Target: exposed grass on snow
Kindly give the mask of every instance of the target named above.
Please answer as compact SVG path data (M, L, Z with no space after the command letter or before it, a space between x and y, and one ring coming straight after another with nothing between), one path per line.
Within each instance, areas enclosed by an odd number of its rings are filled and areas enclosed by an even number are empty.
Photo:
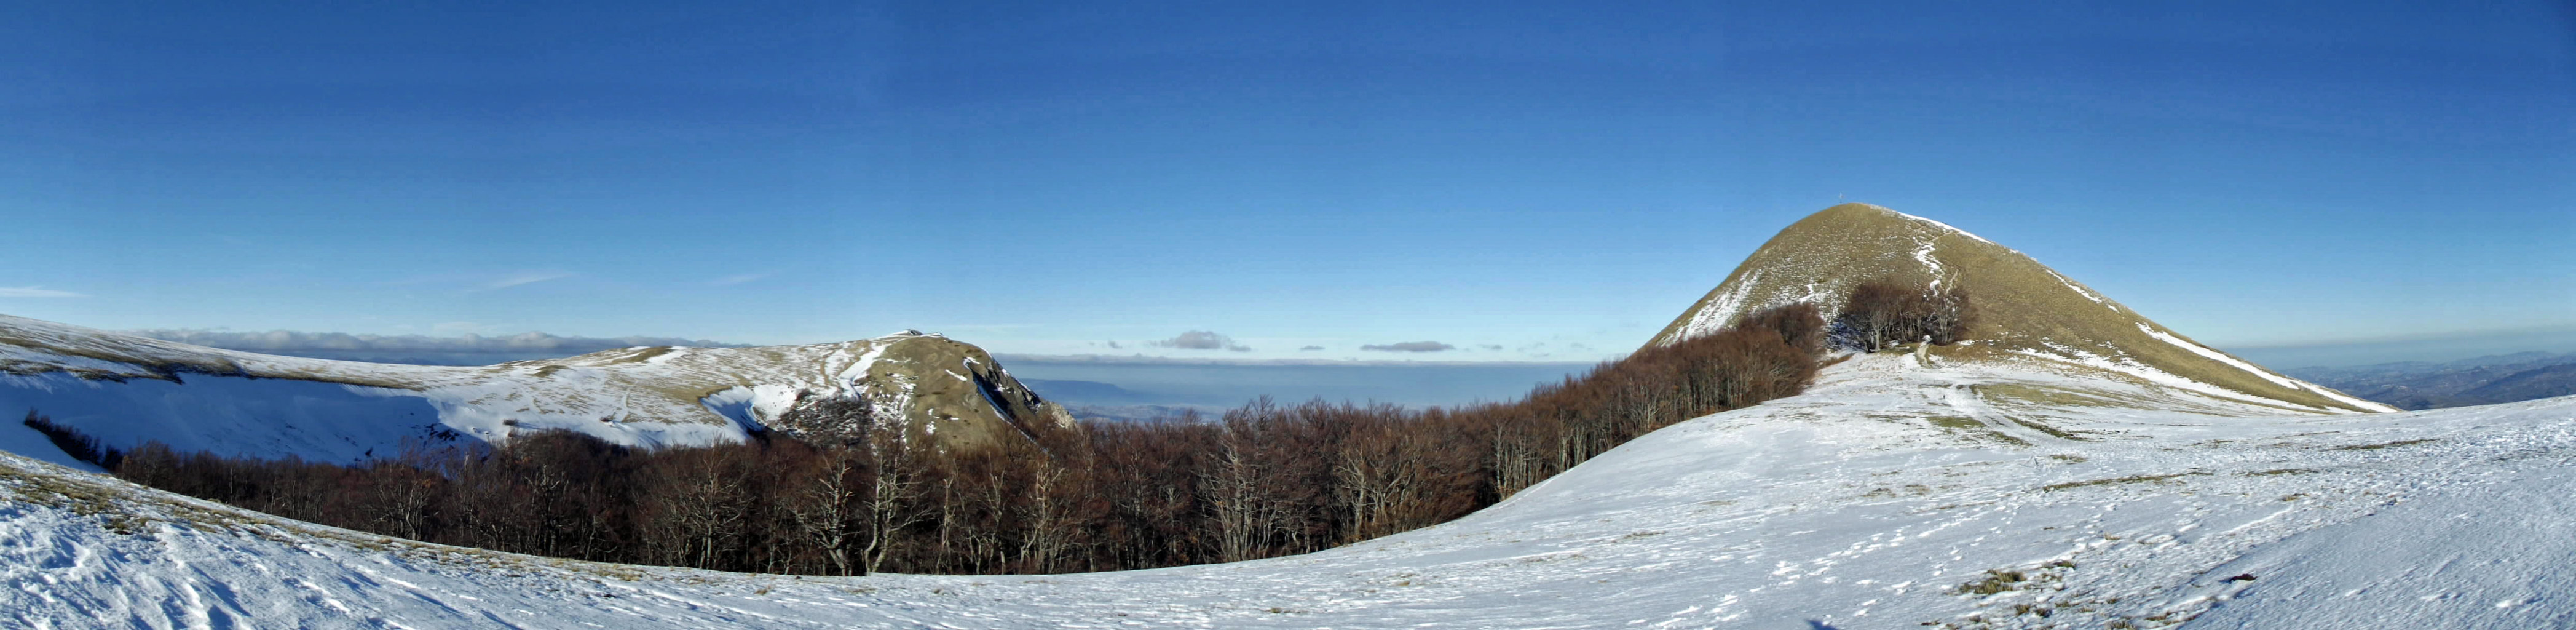
M2056 491L2083 487L2158 482L2175 479L2187 476L2209 474L2204 472L2186 472L2181 473L2158 475L2134 475L2114 478L2100 479L2052 484L2040 487L2040 491Z

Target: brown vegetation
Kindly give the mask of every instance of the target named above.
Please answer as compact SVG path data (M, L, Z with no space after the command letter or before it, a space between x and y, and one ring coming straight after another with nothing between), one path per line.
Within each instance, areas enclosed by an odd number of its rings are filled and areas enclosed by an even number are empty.
M840 444L812 444L772 434L744 444L650 450L630 449L571 432L521 432L497 446L409 448L399 456L352 465L181 454L156 443L135 448L112 470L138 483L308 521L434 542L591 560L781 573L1033 573L1147 568L1303 553L1438 523L1478 510L1635 437L1685 419L1797 393L1814 377L1825 326L1811 305L1758 312L1726 331L1648 349L1542 387L1519 402L1414 411L1395 406L1255 401L1211 421L1050 428L1032 422L1024 440L970 450L938 451L915 424L874 419L864 403L833 400L800 407L790 424L863 427Z
M117 450L103 446L97 438L83 434L69 427L59 424L31 409L21 424L42 433L57 447L76 460L109 468L113 468L121 455Z
M1833 336L1837 346L1867 352L1874 352L1897 344L1923 342L1946 345L1963 339L1974 322L1976 311L1965 289L1949 285L1914 288L1883 281L1875 281L1856 286L1846 299L1842 311L1833 324Z

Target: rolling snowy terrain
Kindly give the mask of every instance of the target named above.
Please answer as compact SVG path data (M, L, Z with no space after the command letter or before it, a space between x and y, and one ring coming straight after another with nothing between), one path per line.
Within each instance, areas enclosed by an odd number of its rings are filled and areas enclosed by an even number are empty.
M0 605L22 627L712 627L1444 627L1861 628L1962 627L2551 627L2576 622L2576 601L2562 565L2575 554L2576 398L2400 414L2271 416L2276 409L2044 360L1955 359L1935 353L1862 355L1831 367L1808 394L1678 424L1636 440L1492 508L1452 523L1313 554L1231 564L1083 575L797 578L592 564L417 544L244 513L18 457L2 457Z
M75 467L34 429L1 426L0 513L0 620L17 627L612 628L1735 628L2163 628L2567 627L2576 624L2576 535L2576 397L2403 413L2269 371L2185 338L2011 250L1934 222L1856 203L1827 210L1785 230L1666 331L1659 343L1732 322L1748 309L1789 300L1824 301L1869 278L1969 287L1982 312L1967 342L1840 358L1804 394L1683 422L1643 436L1455 522L1305 555L1227 564L1075 575L788 577L587 563L424 544L284 520L142 488ZM314 388L203 426L185 423L194 398L246 386L280 397L274 377L187 391L252 369L176 371L147 360L174 351L118 337L85 337L18 321L20 341L0 345L0 403L60 380L66 400L166 412L139 422L101 411L93 425L208 432L236 426L294 449L350 448L299 435L297 414L383 413L364 404L439 391L425 379L386 383L283 379ZM578 377L681 352L639 358L603 353L552 364L494 366L471 382ZM763 400L702 381L705 369L678 399L713 410ZM596 403L619 379L530 385ZM917 370L882 380L959 387L985 380ZM977 355L925 354L908 365L978 369ZM77 378L84 371L138 371L121 379Z
M1071 422L1059 407L1036 397L978 347L918 331L839 343L786 346L703 348L660 346L626 348L564 358L469 367L385 364L278 356L197 346L0 314L0 414L41 413L120 449L157 439L181 451L339 462L397 454L407 440L503 440L515 432L562 428L620 444L652 446L740 442L757 430L830 431L837 427L772 426L810 396L863 397L882 417L900 417L962 440L1007 439L1021 422ZM0 447L27 453L14 437L0 439Z

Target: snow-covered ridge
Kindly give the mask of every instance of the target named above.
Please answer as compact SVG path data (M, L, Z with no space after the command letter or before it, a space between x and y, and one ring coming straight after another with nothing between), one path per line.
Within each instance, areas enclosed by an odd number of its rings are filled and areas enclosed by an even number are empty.
M1992 245L1996 243L1974 234L1939 221L1915 215L1908 214L1873 205L1863 204L1873 208L1893 214L1904 219L1928 225L1953 234Z
M417 544L243 513L3 455L0 459L0 607L28 627L272 627L769 628L1849 628L2240 628L2557 627L2576 617L2565 560L2576 549L2576 398L2398 414L2278 417L2275 406L2045 367L2046 361L1965 361L1938 352L1860 356L1829 368L1808 394L1685 422L1640 438L1491 508L1452 523L1308 555L1230 564L1080 575L796 578L569 562Z
M565 358L473 367L400 365L286 357L201 347L23 318L0 316L0 413L39 412L121 448L156 439L182 449L265 457L293 455L327 462L396 454L407 440L503 439L520 432L563 428L634 446L693 445L738 441L781 418L803 396L866 397L883 416L970 425L967 434L993 434L1006 416L1031 411L996 408L977 387L943 387L916 393L908 375L941 370L982 370L1003 388L1024 391L972 346L913 331L843 343L743 348L636 347ZM932 420L916 406L935 403L945 414Z

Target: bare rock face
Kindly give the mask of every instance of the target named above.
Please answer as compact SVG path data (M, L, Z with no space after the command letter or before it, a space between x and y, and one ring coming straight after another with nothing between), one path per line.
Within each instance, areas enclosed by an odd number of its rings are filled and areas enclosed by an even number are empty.
M1040 430L1075 426L1071 414L1057 404L1045 401L1007 372L989 354L975 346L936 335L902 334L879 339L888 341L852 381L837 387L801 390L789 411L766 423L767 427L814 441L853 441L865 438L864 432L887 421L918 429L945 447L972 448L1034 438ZM858 419L846 405L835 412L831 400L865 403L866 419Z
M1866 204L1843 204L1818 212L1787 227L1747 258L1728 278L1659 333L1650 344L1663 344L1717 330L1756 310L1796 302L1811 302L1832 319L1853 287L1869 281L1965 289L1979 311L1965 343L1950 354L1998 360L2045 361L2223 397L2267 402L2287 410L2340 413L2394 411L2389 407L2290 378L2196 342L2149 319L2017 251L1941 223Z

